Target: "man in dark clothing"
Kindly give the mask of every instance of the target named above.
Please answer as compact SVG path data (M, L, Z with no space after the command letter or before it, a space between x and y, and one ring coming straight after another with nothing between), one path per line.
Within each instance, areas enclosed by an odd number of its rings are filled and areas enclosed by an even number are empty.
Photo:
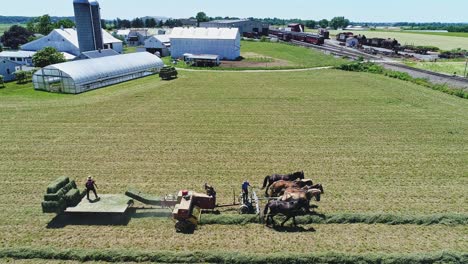
M88 177L86 184L85 183L87 195L87 199L90 200L89 195L90 191L93 191L96 200L100 198L97 195L96 190L97 186L95 182L92 178L93 177L89 176Z
M248 187L250 187L250 183L246 180L242 183L242 195L243 203L249 202L248 201Z

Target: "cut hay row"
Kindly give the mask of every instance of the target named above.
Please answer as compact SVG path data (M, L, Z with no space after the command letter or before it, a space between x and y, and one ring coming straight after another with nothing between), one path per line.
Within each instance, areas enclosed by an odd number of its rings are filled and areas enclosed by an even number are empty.
M297 224L352 224L356 223L371 224L377 224L400 225L408 224L419 225L433 225L437 224L450 225L468 225L468 215L462 214L444 214L422 215L383 214L348 213L336 213L338 214L316 215L301 216L296 218ZM253 215L203 215L200 224L241 225L260 222L260 217Z
M0 258L58 260L93 261L116 262L143 262L178 263L269 263L292 263L296 264L305 263L468 263L468 253L454 252L439 252L408 254L360 254L352 255L334 252L323 254L298 254L292 253L270 254L244 254L236 252L170 252L166 251L154 252L106 251L72 250L61 251L48 248L41 249L21 248L13 249L0 249Z

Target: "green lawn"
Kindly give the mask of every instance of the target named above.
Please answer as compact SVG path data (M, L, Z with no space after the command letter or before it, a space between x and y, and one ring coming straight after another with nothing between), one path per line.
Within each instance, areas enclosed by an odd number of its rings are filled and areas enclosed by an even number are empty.
M461 48L468 49L468 39L465 34L460 34L464 36L451 36L454 34L441 35L443 34L429 34L418 32L383 31L354 31L355 34L362 34L367 36L365 37L390 38L394 38L398 40L401 44L406 45L431 46L435 46L443 50L449 50L457 48ZM338 30L331 30L330 32L332 36L344 31Z
M405 63L409 66L432 71L437 72L449 74L455 74L459 76L463 76L465 73L466 62L464 61L449 61L439 60L441 61L433 62L418 62L406 61Z
M214 72L180 72L178 79L166 83L153 76L78 95L63 95L32 91L29 85L7 84L6 88L0 90L0 173L3 177L0 210L0 249L87 250L119 250L127 252L157 252L163 250L174 252L239 252L257 254L280 252L285 254L341 252L346 254L375 253L421 253L445 251L466 252L468 225L420 225L317 224L304 226L308 230L314 228L315 232L283 233L254 224L244 226L204 225L191 236L176 234L171 220L142 213L135 216L127 226L68 226L56 229L45 228L54 216L42 214L40 204L47 185L58 176L67 175L82 185L88 175L94 176L99 187L98 193L121 194L131 187L153 194L174 193L181 189L201 190L203 183L208 182L217 188L219 204L231 202L233 189L237 191L245 178L258 188L266 174L304 170L307 177L325 185L325 192L317 212L326 214L363 213L385 213L399 215L418 215L459 214L466 219L467 168L468 101L406 82L371 74L320 70L304 72L240 73Z
M347 62L346 60L333 57L313 49L280 43L245 41L241 41L241 56L245 58L244 61L251 62L259 62L261 66L227 68L219 67L209 68L191 67L187 66L183 63L178 63L175 67L184 68L220 70L270 69L289 69L308 68L332 66L337 66ZM172 60L170 57L162 58L166 64L170 65ZM273 62L280 62L280 64L275 63Z

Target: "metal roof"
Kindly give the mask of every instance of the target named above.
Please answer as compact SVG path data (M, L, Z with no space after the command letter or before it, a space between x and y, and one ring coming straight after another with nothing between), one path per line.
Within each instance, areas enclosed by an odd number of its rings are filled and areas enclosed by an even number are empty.
M95 0L74 0L73 3L82 4L98 5L99 5L97 1Z
M163 43L167 43L170 42L170 36L168 35L154 35L150 38L158 39L157 40Z
M207 39L230 40L235 40L239 33L239 28L196 28L192 27L188 28L182 27L177 27L172 30L170 37L172 39Z
M28 58L33 56L36 52L34 51L24 51L21 50L17 51L6 51L0 52L0 57L13 57Z
M87 58L91 59L104 57L111 56L119 55L119 53L112 49L102 49L104 50L100 50L83 52L82 55Z
M153 68L160 68L164 66L164 64L161 59L154 55L147 52L141 52L139 53L135 53L111 56L93 59L74 61L51 65L44 68L44 70L52 69L59 70L66 76L72 77L76 85L80 85L97 82L101 80L132 73ZM35 73L41 76L42 70L40 70Z
M247 20L239 19L237 20L216 20L205 22L208 23L212 23L229 24L234 23L247 22L251 22L250 20ZM252 22L256 22L257 21L253 21Z

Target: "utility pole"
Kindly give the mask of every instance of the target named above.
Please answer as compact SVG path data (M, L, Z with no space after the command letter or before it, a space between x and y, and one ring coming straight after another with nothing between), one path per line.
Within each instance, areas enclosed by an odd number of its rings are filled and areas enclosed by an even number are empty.
M465 78L468 78L467 72L468 64L468 58L466 58L465 70L464 75Z

